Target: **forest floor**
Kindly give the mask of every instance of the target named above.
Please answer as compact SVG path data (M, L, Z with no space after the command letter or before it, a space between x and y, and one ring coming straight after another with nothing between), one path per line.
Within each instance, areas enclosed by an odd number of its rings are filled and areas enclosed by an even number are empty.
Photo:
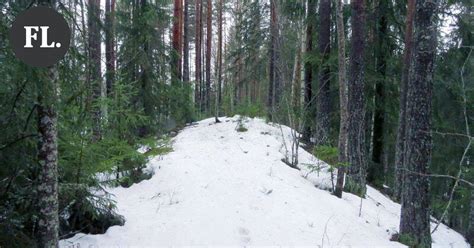
M60 243L61 247L138 247L207 245L216 246L231 245L244 246L277 245L333 247L337 246L366 247L370 246L385 247L404 247L399 243L389 241L390 237L398 230L400 206L370 186L360 209L361 199L351 194L344 193L342 199L338 199L326 190L331 184L328 166L303 150L299 148L300 171L291 168L281 161L290 147L291 128L267 123L263 120L244 118L243 125L248 131L238 133L239 117L221 118L222 123L215 124L213 118L204 120L181 131L173 140L173 152L151 159L147 168L156 172L152 178L127 188L108 188L117 202L118 212L126 219L125 226L112 226L105 234L97 235L78 234ZM433 235L433 247L469 247L461 235L442 224ZM320 168L312 173L307 167Z

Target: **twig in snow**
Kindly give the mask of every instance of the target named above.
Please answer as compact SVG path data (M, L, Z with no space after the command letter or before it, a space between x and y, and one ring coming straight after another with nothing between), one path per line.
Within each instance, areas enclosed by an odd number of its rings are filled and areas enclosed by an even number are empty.
M321 247L323 248L324 246L324 242L326 236L327 238L329 246L330 244L329 236L327 234L327 229L329 221L335 216L333 214L327 221L325 225L324 232L323 234Z

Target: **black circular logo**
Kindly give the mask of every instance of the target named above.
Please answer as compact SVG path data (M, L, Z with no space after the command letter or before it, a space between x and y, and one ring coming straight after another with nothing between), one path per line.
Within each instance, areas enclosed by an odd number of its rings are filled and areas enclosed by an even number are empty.
M65 56L70 44L70 30L68 25L63 16L51 8L40 6L38 7L33 7L19 14L16 18L10 30L10 42L16 57L28 65L36 67L47 67L55 64Z

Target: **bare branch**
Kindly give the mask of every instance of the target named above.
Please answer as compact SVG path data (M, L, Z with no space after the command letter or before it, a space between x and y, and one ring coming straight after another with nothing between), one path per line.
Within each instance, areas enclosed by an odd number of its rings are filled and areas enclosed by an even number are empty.
M469 138L469 142L466 147L459 163L459 170L456 179L455 183L451 191L449 200L447 205L443 212L443 213L436 226L431 233L434 233L437 229L446 216L450 207L451 206L455 191L458 185L462 175L462 167L472 143L473 138ZM463 101L463 111L465 122L465 126L466 136L470 137L470 129L468 120L467 107L467 101L465 84L464 80L464 76L465 66L472 52L472 47L464 62L460 72L461 78L461 85Z

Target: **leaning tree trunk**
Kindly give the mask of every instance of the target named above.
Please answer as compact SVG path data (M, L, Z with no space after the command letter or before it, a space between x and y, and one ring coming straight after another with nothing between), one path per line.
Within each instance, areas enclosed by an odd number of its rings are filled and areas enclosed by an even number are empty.
M400 228L400 235L408 237L414 241L417 247L431 247L430 222L430 217L429 178L423 175L427 174L431 160L432 150L431 123L431 112L432 89L434 57L436 53L436 35L435 11L437 7L437 2L429 0L418 0L416 3L414 26L414 48L411 62L408 88L406 111L407 118L406 122L405 165L406 170L403 183L402 194Z
M330 68L329 63L330 47L331 7L331 0L320 0L319 5L319 14L320 20L319 29L319 40L318 44L320 56L322 57L319 75L319 90L317 99L316 140L316 145L329 145L330 125L331 95L330 97Z
M400 87L399 114L399 123L396 141L395 164L394 172L395 176L394 185L394 190L393 194L396 199L400 199L403 180L403 175L405 151L406 127L406 111L408 79L409 76L410 62L412 54L413 38L413 24L415 9L415 0L408 0L405 35L405 48L403 58L403 67Z
M59 228L58 209L58 170L57 166L58 160L57 137L57 114L56 110L57 98L57 72L56 67L52 67L47 70L46 74L39 77L44 80L38 84L39 93L38 94L38 104L37 108L39 141L38 144L39 149L38 154L38 162L40 166L38 180L39 183L37 192L38 197L39 216L37 234L37 243L38 247L50 248L51 247L58 247L58 232Z
M304 99L303 114L305 119L304 122L302 138L304 141L309 143L311 138L311 125L313 117L313 105L312 78L313 66L308 58L304 65ZM312 53L313 43L313 24L315 13L315 0L308 0L307 6L308 6L306 21L306 34L305 55L307 56Z
M338 70L339 89L340 111L340 124L338 146L339 151L338 154L338 160L339 164L344 166L347 162L347 124L348 120L347 105L348 100L347 97L346 67L345 42L345 38L343 14L343 4L342 0L336 0L336 9L337 13L336 16L338 51ZM342 197L342 193L344 182L345 168L341 166L338 169L336 186L335 191L335 195L340 198Z
M92 140L97 141L101 139L101 108L99 103L102 93L101 61L101 47L100 24L100 0L89 0L88 5L88 42L89 50L88 48L89 56L89 81L92 92L92 119L93 123L92 128Z
M349 166L347 175L346 188L349 191L362 196L366 193L366 180L367 160L366 153L365 132L364 81L364 67L365 33L365 0L351 0L351 22L352 32L350 58L350 64L348 86L348 111L350 114L348 120L348 160Z

